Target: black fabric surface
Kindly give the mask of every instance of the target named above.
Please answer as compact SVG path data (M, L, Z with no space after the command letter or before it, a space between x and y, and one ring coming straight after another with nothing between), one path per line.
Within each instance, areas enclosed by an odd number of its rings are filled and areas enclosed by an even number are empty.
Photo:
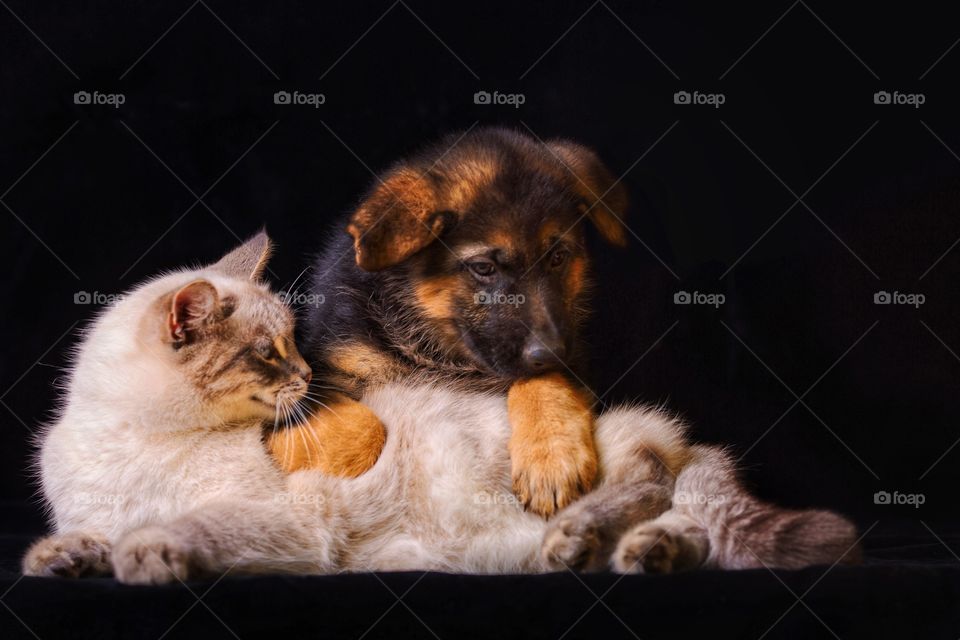
M906 523L871 534L866 540L868 560L862 567L813 567L802 571L772 572L763 569L735 572L705 571L665 576L580 575L561 573L539 576L465 576L433 573L365 574L326 577L226 577L219 581L160 587L124 587L109 579L58 581L18 577L10 560L23 548L24 538L7 536L0 539L4 561L0 582L9 612L23 623L1 618L5 638L60 637L85 638L241 638L286 635L331 638L453 638L476 637L531 638L670 638L683 637L800 638L954 638L960 626L960 572L955 559L938 543ZM946 544L960 545L960 534L940 534Z
M435 637L839 637L958 638L960 436L960 139L957 30L950 3L759 3L755 6L638 1L282 3L226 2L40 2L4 0L0 8L0 396L0 638L115 637ZM377 174L426 141L483 124L505 125L544 138L564 135L594 148L631 193L629 248L598 247L596 303L588 337L592 355L588 381L607 405L634 400L663 403L689 420L694 439L731 446L753 491L784 506L833 508L855 519L866 535L866 565L787 572L700 572L666 577L374 575L304 578L236 578L190 585L203 604L181 586L128 589L108 580L61 582L18 578L18 555L44 529L28 467L31 437L51 415L69 347L100 305L75 303L80 292L115 295L163 269L213 260L265 224L278 246L270 278L279 291L292 283ZM321 108L274 104L277 91L325 94ZM725 94L721 108L674 103L677 91ZM674 305L679 291L724 294L721 307ZM924 94L922 107L874 104L877 91ZM474 104L477 91L524 94L521 107ZM78 91L124 94L121 107L75 104ZM874 304L879 291L924 294L920 307ZM920 507L877 503L878 491L924 497Z

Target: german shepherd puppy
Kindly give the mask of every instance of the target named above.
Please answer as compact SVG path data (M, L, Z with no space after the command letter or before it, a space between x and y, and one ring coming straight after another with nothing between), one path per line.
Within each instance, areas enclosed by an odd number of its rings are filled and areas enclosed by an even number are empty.
M565 140L540 141L504 128L484 128L461 136L453 135L392 167L372 188L349 219L346 234L332 239L316 263L311 286L317 304L307 319L304 353L312 366L324 407L313 412L309 422L276 433L268 444L286 471L314 467L339 475L358 475L374 464L384 443L384 429L375 415L356 401L368 385L415 375L448 385L462 385L474 390L507 391L512 434L510 448L515 492L529 509L548 516L591 488L597 469L590 394L577 384L578 330L585 315L590 261L585 242L589 226L614 245L625 246L626 193L591 150Z

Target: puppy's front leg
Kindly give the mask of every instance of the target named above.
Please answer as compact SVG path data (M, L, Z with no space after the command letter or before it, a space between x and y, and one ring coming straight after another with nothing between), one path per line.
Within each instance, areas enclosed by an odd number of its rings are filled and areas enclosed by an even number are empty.
M270 452L284 471L291 472L303 469L318 469L330 475L345 477L355 477L370 469L379 457L385 442L386 434L383 424L370 408L342 394L331 394L325 399L324 406L315 407L305 422L273 430L267 441Z
M597 455L594 440L594 416L586 393L557 372L546 375L516 382L508 392L508 413L512 431L509 447L511 456L513 485L516 494L531 511L549 517L591 489L598 468Z

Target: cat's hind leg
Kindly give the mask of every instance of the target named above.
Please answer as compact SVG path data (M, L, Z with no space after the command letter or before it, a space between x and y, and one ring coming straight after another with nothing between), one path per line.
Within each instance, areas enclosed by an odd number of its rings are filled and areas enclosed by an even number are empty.
M653 409L624 407L607 411L598 418L595 437L600 460L600 474L597 488L558 513L549 523L541 550L541 559L547 569L603 570L608 567L611 554L624 533L636 523L653 519L670 508L675 474L684 461L686 448L681 423Z
M22 572L28 576L59 577L77 578L108 575L112 573L111 556L111 544L103 535L78 532L70 532L48 536L34 543L28 550L22 562Z
M799 568L811 565L856 560L858 551L856 526L841 516L830 511L785 509L762 501L750 494L739 481L733 460L723 451L714 447L696 446L691 448L691 459L678 474L674 488L673 507L656 520L638 524L621 539L611 559L612 568L620 572L669 572L703 565L728 569L755 568Z
M611 568L618 573L667 573L699 567L707 560L710 547L707 531L695 520L672 509L653 520L640 523L623 535L611 557Z
M583 571L597 571L605 569L617 542L632 523L652 518L670 506L670 488L658 482L641 481L625 486L610 485L602 486L581 498L560 512L549 522L541 548L541 558L546 568L555 570L568 569Z
M605 569L616 544L623 534L633 523L654 518L671 506L672 478L663 463L653 452L640 447L632 454L630 469L609 469L599 487L559 512L548 524L541 549L541 559L547 568L595 571Z

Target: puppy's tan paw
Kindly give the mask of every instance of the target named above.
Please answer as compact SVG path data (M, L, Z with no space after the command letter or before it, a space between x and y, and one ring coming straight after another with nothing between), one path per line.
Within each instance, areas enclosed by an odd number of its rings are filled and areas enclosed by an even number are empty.
M548 518L571 503L591 488L597 472L596 452L591 448L573 446L567 447L530 446L514 449L512 456L512 472L513 490L527 509Z
M194 576L197 572L191 561L189 546L162 528L158 527L149 527L132 532L124 537L117 545L113 554L114 571L118 581L128 584L163 584L176 581L184 581Z
M32 576L77 578L98 575L108 575L111 571L111 546L108 540L101 536L75 532L47 537L40 540L30 547L22 561L23 575Z
M283 470L289 473L304 469L318 469L329 475L341 477L356 477L373 467L381 453L386 441L386 432L382 423L373 411L364 405L349 398L337 394L330 399L327 407L318 409L306 422L275 431L268 438L269 449Z
M508 396L508 409L512 432L509 447L511 456L513 485L514 491L527 508L538 514L549 517L591 489L597 474L598 465L593 436L593 416L588 402L583 393L558 374L550 374L541 377L517 382L511 387Z
M603 543L594 518L586 511L561 514L552 521L545 534L541 550L541 557L547 567L555 570L568 569L583 570L602 567L601 559Z

